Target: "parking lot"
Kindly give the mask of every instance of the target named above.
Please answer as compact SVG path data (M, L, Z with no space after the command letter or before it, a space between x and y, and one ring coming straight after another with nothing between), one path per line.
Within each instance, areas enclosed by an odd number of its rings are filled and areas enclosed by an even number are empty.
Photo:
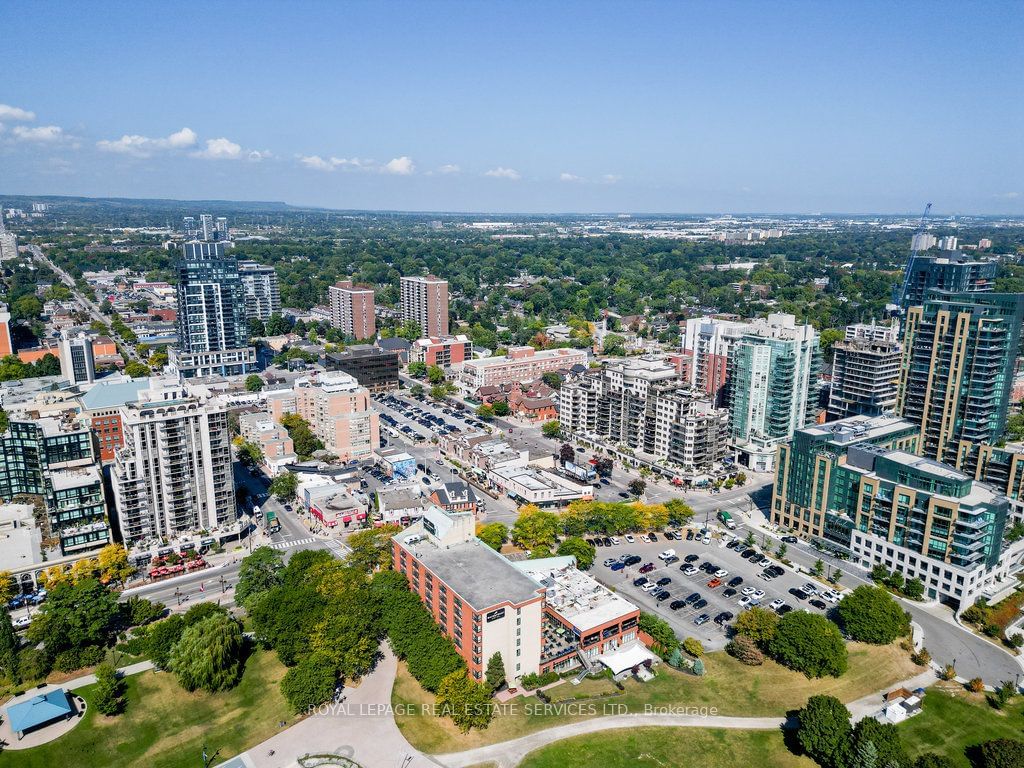
M733 537L727 533L705 545L698 537L688 541L667 540L663 534L657 534L657 540L646 543L636 534L632 543L620 536L618 545L598 546L592 573L597 579L635 603L644 611L659 615L671 625L681 639L696 636L708 650L722 649L728 641L727 630L746 605L758 605L783 611L799 609L822 613L833 606L819 597L798 597L801 588L809 579L784 568L782 574L772 579L764 579L765 568L758 564L763 561L760 555L746 559L741 556L748 549L738 538L736 550L727 546ZM662 586L670 595L659 600L634 582L641 577L655 583L666 578L671 580ZM616 571L604 563L609 559L617 559L629 555L640 557L640 561ZM679 560L666 565L657 555L672 548ZM716 586L709 586L722 570L726 571ZM717 623L716 618L726 613L733 615ZM699 626L694 620L700 616L708 616ZM688 575L683 570L694 567L698 570ZM754 595L744 595L753 590L758 590ZM644 568L652 563L653 569Z
M380 414L385 429L411 443L419 443L434 437L459 431L485 427L474 415L447 404L442 406L410 397L390 393L374 397L375 406Z

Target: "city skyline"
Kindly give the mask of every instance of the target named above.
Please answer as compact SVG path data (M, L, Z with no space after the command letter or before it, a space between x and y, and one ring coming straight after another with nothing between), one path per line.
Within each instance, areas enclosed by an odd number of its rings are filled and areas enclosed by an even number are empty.
M333 8L298 3L272 19L260 5L232 3L202 10L205 28L217 31L209 45L199 44L190 4L170 10L152 8L100 18L77 8L43 4L9 19L9 33L22 43L0 100L0 169L6 194L54 194L179 199L282 200L295 205L350 209L516 212L786 212L909 213L936 199L936 213L1024 214L1023 159L1015 141L1024 120L1015 82L1012 55L1023 24L1019 5L995 3L964 9L912 3L894 9L874 2L844 9L796 3L783 7L646 4L628 9L614 4L495 6L346 5ZM71 65L88 56L88 69Z

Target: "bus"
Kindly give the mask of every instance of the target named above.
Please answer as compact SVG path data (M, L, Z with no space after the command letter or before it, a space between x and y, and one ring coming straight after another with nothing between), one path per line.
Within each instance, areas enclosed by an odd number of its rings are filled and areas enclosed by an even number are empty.
M728 529L733 530L737 527L735 522L729 512L722 510L717 515L718 518Z

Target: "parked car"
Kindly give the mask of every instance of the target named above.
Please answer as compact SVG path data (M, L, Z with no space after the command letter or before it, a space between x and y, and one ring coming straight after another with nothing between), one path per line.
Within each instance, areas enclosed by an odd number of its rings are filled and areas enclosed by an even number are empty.
M702 598L694 603L693 606L694 610L700 610L708 606L708 601Z
M695 554L690 554L684 557L684 561L687 563L692 563L699 560L699 555Z
M765 568L771 565L771 561L766 557L762 557L757 563L760 567Z
M738 602L739 607L745 608L751 605L755 601L749 596L745 596L740 598Z
M627 543L631 544L635 543L635 541L634 537L630 534L625 534L624 538Z
M724 578L728 575L729 571L725 569L717 569L714 574L716 578L720 579Z
M620 541L618 537L614 536L610 538L610 541L612 545L619 545Z
M719 587L722 583L721 579L715 578L706 583L708 587L713 589Z
M699 592L694 592L685 598L685 602L691 605L701 599L701 596Z
M671 578L666 576L661 578L657 581L658 586L664 586L672 582Z
M674 549L667 549L658 555L658 559L664 560L675 555L676 553Z
M820 596L825 600L832 603L837 603L840 598L839 594L833 590L829 589L822 592Z
M658 588L658 585L653 582L648 581L648 582L641 586L642 591L647 592L651 592Z
M611 565L610 568L613 571L620 571L625 567L624 563L620 561L617 561Z
M798 544L798 538L793 535L786 535L781 538L781 541L790 544Z
M686 540L691 542L694 538L694 533L692 530L688 529L686 533Z
M648 535L650 542L657 542L658 538L655 532L650 532Z
M710 619L709 615L705 613L698 616L694 619L694 625L700 626L708 622Z
M769 603L769 608L772 610L776 610L785 604L783 600L778 598Z
M645 576L641 576L633 580L633 585L639 587L640 587L650 582Z
M650 572L654 570L655 566L652 562L648 562L639 569L640 573L645 574Z
M670 603L669 608L674 611L678 610L686 605L685 600L681 600L677 599Z
M729 581L728 584L729 587L737 587L743 584L744 579L740 576L736 576Z
M641 562L642 558L636 555L627 555L623 561L626 566L631 566Z
M757 591L755 587L751 586L743 587L741 591L742 595L747 596L751 595Z
M671 597L671 593L667 590L663 590L656 595L656 599L661 602Z
M755 555L757 551L752 548L748 548L741 553L741 557L744 559L749 559Z
M789 590L789 594L793 595L795 597L799 600L803 600L807 599L807 594L800 589L794 587Z
M727 611L723 611L714 618L714 622L720 626L732 620L734 616L731 612Z
M690 565L691 566L681 566L680 568L685 576L693 576L699 573L699 569L694 566Z
M664 561L665 565L670 565L675 563L679 561L679 557L678 557L674 555L668 558Z
M620 561L616 558L608 558L604 560L603 564L605 567L609 567L615 563L619 562Z
M816 598L809 601L809 603L811 606L823 611L827 610L828 606L825 602Z
M737 594L737 590L732 588L728 588L723 591L722 596L725 598L731 598Z
M646 535L641 535L640 539L642 543L651 543L649 536L645 534Z

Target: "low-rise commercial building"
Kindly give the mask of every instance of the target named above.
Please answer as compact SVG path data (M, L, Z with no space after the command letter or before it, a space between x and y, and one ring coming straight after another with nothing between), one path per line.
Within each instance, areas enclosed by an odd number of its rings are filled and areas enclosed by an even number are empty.
M560 509L577 500L588 500L593 498L593 487L574 482L553 473L531 467L500 467L487 472L487 480L494 487L499 489L512 499L521 504L532 504L542 508Z
M529 382L541 377L545 372L561 372L569 370L573 365L586 365L588 358L586 350L563 348L538 351L528 347L511 347L506 355L465 361L460 374L460 381L472 392L483 386L517 382Z
M327 528L348 528L361 526L367 518L367 511L364 505L356 501L349 492L345 484L331 484L331 485L303 488L302 502L309 514Z

